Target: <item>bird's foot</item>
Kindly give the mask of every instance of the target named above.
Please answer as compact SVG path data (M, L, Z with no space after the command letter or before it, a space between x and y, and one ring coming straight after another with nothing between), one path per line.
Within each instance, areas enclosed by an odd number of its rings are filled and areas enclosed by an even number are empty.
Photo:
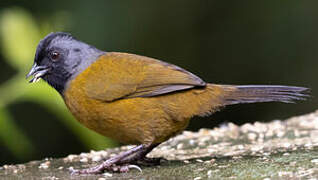
M131 169L136 169L142 172L140 167L136 165L132 165L137 163L137 161L141 160L150 164L154 165L160 163L160 158L158 162L158 160L147 158L145 157L147 153L149 153L152 149L158 145L159 144L149 145L142 145L144 144L137 146L127 151L113 157L105 161L101 164L91 168L80 170L74 170L72 167L70 170L72 175L95 174L100 174L104 172L104 171L115 172L120 173L127 172Z
M140 167L136 165L126 164L119 165L107 163L107 161L103 163L94 167L80 170L78 170L71 168L70 167L71 175L82 175L97 174L101 174L105 171L116 173L125 173L130 172L128 171L132 169L136 169L141 172L142 172L141 168Z

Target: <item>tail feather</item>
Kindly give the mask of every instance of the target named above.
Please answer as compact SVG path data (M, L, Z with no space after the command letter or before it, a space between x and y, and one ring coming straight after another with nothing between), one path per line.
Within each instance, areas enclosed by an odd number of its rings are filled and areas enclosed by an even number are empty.
M291 103L295 103L295 101L304 100L309 97L308 93L309 89L304 87L289 86L275 85L240 85L236 86L228 85L221 85L226 93L223 100L224 105L228 105L244 103L268 102L278 102Z

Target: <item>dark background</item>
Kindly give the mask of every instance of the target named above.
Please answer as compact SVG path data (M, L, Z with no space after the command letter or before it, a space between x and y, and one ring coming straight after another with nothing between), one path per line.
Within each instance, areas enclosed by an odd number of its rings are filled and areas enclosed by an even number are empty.
M32 0L27 1L1 0L0 5L0 10L13 7L20 7L30 12L35 19L40 21L58 11L64 11L68 17L68 23L65 30L79 39L106 51L128 52L152 57L178 65L192 72L208 82L227 84L278 84L303 86L312 88L313 97L309 101L292 104L271 103L240 105L231 106L207 118L197 118L192 121L188 129L195 130L202 128L212 128L226 122L233 122L237 124L259 121L268 121L276 119L283 119L293 116L311 112L317 109L317 97L318 37L318 0L301 1L297 0L284 1L270 0L257 1L253 0L240 1L208 0L172 0L151 1L147 0L129 1L110 0L104 1L87 1L83 0L55 1ZM37 104L30 102L19 102L10 104L9 110L13 115L17 125L23 129L32 140L39 151L36 155L19 159L13 156L0 141L0 164L23 162L34 159L40 159L48 156L61 157L71 153L78 153L90 150L81 144L66 127L58 121L56 116ZM3 60L3 56L0 52L0 83L9 79L16 72ZM30 66L31 60L26 66Z

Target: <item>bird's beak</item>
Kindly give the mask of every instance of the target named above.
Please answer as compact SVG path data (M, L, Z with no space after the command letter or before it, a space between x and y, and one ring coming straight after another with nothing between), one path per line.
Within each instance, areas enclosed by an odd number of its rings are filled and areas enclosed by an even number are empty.
M40 80L40 78L47 74L49 70L50 69L46 66L39 66L35 63L34 63L30 71L26 76L26 78L30 78L28 77L33 76L33 78L28 82L31 83L36 82Z

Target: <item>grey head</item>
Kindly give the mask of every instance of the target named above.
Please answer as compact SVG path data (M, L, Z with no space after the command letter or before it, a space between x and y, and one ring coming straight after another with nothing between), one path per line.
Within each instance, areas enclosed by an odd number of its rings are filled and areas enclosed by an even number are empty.
M102 55L106 53L92 46L80 41L76 39L68 33L61 32L49 33L44 39L42 39L39 43L36 50L34 61L34 63L30 71L27 75L27 77L34 76L30 81L31 83L36 82L40 79L44 80L62 94L68 82L75 77L84 70L97 59Z

